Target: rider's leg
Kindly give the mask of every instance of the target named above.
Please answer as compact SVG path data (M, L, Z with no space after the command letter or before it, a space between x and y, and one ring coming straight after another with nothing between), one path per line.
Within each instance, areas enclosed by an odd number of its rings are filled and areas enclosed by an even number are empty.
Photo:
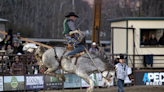
M85 50L85 46L83 45L79 45L77 48L66 55L69 60L71 57L72 56Z
M74 55L83 51L84 51L85 47L84 45L79 45L76 49L67 54L67 56Z

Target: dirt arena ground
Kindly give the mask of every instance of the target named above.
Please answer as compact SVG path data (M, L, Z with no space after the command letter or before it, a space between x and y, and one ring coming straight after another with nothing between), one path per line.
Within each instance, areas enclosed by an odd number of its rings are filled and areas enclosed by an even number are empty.
M129 87L124 87L124 91L127 92L164 92L164 86L133 86ZM107 89L105 88L98 88L100 89L95 88L93 92L118 92L118 91L117 87L111 87ZM44 91L47 92L86 92L86 89L79 90L75 89L73 90L69 90L61 91L63 90L58 91L60 90L56 91L58 90ZM38 91L41 92L45 92L43 91Z

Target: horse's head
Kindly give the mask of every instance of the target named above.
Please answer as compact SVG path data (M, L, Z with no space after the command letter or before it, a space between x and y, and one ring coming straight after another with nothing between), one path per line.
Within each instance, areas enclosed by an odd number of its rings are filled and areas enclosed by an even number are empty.
M44 47L40 46L39 45L34 54L37 60L41 60L42 58L42 56L45 51Z
M103 79L102 77L103 85L106 87L110 87L113 80L114 80L115 76L115 70L110 70L112 71L107 72L109 71L105 71L102 73Z

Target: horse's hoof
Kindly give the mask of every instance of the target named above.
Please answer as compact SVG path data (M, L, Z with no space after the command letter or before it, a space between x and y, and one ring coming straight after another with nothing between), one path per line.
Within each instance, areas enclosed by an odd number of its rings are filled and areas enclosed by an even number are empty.
M92 92L92 91L89 87L86 92Z
M44 73L45 74L47 74L46 70Z
M58 79L59 81L63 81L63 78L59 77Z

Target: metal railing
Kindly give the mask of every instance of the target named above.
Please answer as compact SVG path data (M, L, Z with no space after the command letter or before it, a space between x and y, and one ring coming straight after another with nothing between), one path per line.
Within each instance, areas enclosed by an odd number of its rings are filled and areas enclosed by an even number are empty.
M5 78L13 76L24 76L24 90L26 89L27 85L25 85L25 81L28 75L29 76L43 76L45 77L43 78L48 77L43 74L44 71L38 71L38 73L30 72L35 70L31 67L32 68L28 68L30 62L34 62L34 65L31 65L38 69L39 65L36 64L36 61L33 54L26 54L22 55L0 55L0 76L4 77L3 78L3 79L5 82ZM164 55L153 55L153 65L154 66L150 67L151 66L145 67L144 58L145 55L132 55L122 54L127 57L126 59L128 66L132 68L133 71L132 71L134 78L135 81L131 84L135 84L136 79L135 77L136 75L134 74L138 71L149 71L154 72L152 71L159 72L164 71ZM19 70L15 70L21 74L13 74L15 73L14 69L11 68L15 67L12 65L16 62L12 58L16 56L19 56L19 63L21 63L20 66L23 67ZM57 84L54 84L54 86L56 85L56 88L63 89L63 90L65 89L64 84L64 82L60 82L56 82ZM120 55L119 54L111 54L107 55L110 57L110 62L114 63L115 61L115 59L111 57L115 57ZM5 86L8 85L4 82L4 87L3 85L4 90L6 90ZM47 88L45 87L41 90L46 90ZM50 85L45 83L44 86ZM78 87L76 87L82 89L82 86ZM65 74L65 76L68 76L68 74ZM58 85L58 84L62 83L62 85ZM75 88L73 87L67 87L70 88ZM53 79L51 80L55 80L57 79ZM51 78L50 75L49 78ZM46 81L46 79L43 80Z

